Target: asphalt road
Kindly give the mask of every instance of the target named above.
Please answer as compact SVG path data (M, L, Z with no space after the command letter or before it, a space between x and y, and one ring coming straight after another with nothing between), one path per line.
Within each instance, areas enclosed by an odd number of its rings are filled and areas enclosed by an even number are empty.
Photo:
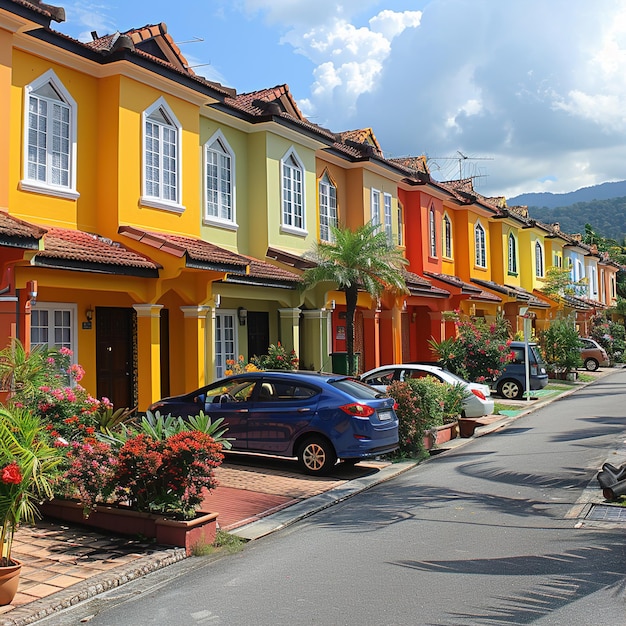
M42 622L59 626L87 621L93 626L125 624L264 626L301 624L330 625L453 625L548 624L626 626L626 524L590 524L572 515L586 488L593 485L596 470L626 438L626 369L519 419L506 429L439 456L390 481L383 483L272 535L250 543L243 552L216 560L188 559Z

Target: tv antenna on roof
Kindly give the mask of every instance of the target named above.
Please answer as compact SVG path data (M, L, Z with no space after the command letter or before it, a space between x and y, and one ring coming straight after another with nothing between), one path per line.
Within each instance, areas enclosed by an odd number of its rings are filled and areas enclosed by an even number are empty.
M459 181L467 177L463 175L464 163L467 161L490 160L494 159L491 157L477 157L469 156L465 154L459 150L456 151L457 156L445 157L428 157L427 161L435 160L456 161L458 162L458 175ZM479 175L473 175L469 178L477 178Z

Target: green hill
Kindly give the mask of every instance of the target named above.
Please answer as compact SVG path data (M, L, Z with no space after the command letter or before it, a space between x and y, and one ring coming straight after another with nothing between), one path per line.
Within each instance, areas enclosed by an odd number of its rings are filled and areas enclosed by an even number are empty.
M568 206L554 208L530 206L528 208L530 217L548 224L557 222L563 232L571 234L584 233L586 223L590 224L595 232L606 238L612 239L623 245L626 238L626 197L615 198L585 202L577 202Z

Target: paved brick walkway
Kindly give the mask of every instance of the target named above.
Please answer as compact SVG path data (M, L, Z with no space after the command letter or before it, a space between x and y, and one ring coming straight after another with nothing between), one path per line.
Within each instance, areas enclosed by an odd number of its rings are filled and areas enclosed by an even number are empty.
M184 549L158 545L132 537L103 535L85 527L71 526L51 520L42 520L33 527L21 527L16 534L13 547L13 557L23 562L18 592L12 604L0 608L0 626L31 623L39 610L44 617L52 605L67 606L77 598L83 599L117 585L120 576L128 580L173 562L185 558ZM389 463L368 462L352 467L339 465L331 476L313 477L303 474L297 466L288 461L231 457L215 471L220 484L206 499L204 509L219 513L218 522L221 529L230 530L254 521L286 507L344 484L350 480L375 472Z

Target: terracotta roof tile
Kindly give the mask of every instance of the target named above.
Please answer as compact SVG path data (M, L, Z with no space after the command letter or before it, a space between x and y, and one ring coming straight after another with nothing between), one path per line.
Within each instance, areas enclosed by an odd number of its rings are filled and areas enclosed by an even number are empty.
M84 266L95 266L124 269L129 268L156 271L162 267L157 263L146 257L127 248L120 243L94 234L75 230L56 228L50 228L44 237L44 249L35 255L35 264L50 266L55 264L50 261L63 261L78 265L66 266L66 269L80 269Z
M239 255L200 239L165 233L159 233L147 231L128 226L122 226L118 229L119 233L179 258L186 257L188 266L193 266L195 262L199 264L198 269L202 269L205 264L207 269L214 269L218 271L236 272L240 274L247 274L248 261Z
M407 287L411 295L419 295L441 297L446 297L451 294L447 291L437 287L421 276L420 276L403 268L402 272L404 276Z
M268 279L292 283L300 283L300 276L292 272L285 270L274 265L246 255L242 255L250 264L250 269L249 276L262 279Z
M29 9L55 21L60 22L65 21L65 10L61 7L54 6L49 4L43 3L39 0L28 1L26 0L11 0L12 3Z
M38 241L46 234L46 229L29 223L13 217L4 211L0 211L0 242L5 245L14 245L19 248L21 243L26 248L38 247Z
M387 159L392 163L400 166L414 172L430 175L430 171L427 162L427 156L422 156L414 157L406 156L404 157L393 158Z
M544 301L538 298L530 292L521 287L509 285L501 285L493 281L489 281L476 279L471 279L473 283L486 288L488 290L503 294L519 302L523 302L538 308L548 308L551 306Z
M266 119L269 115L285 119L319 135L323 136L326 141L331 141L335 139L335 134L328 130L311 122L302 114L289 90L288 85L279 85L274 87L247 93L237 94L225 99L225 104L231 108L238 110L254 118Z

